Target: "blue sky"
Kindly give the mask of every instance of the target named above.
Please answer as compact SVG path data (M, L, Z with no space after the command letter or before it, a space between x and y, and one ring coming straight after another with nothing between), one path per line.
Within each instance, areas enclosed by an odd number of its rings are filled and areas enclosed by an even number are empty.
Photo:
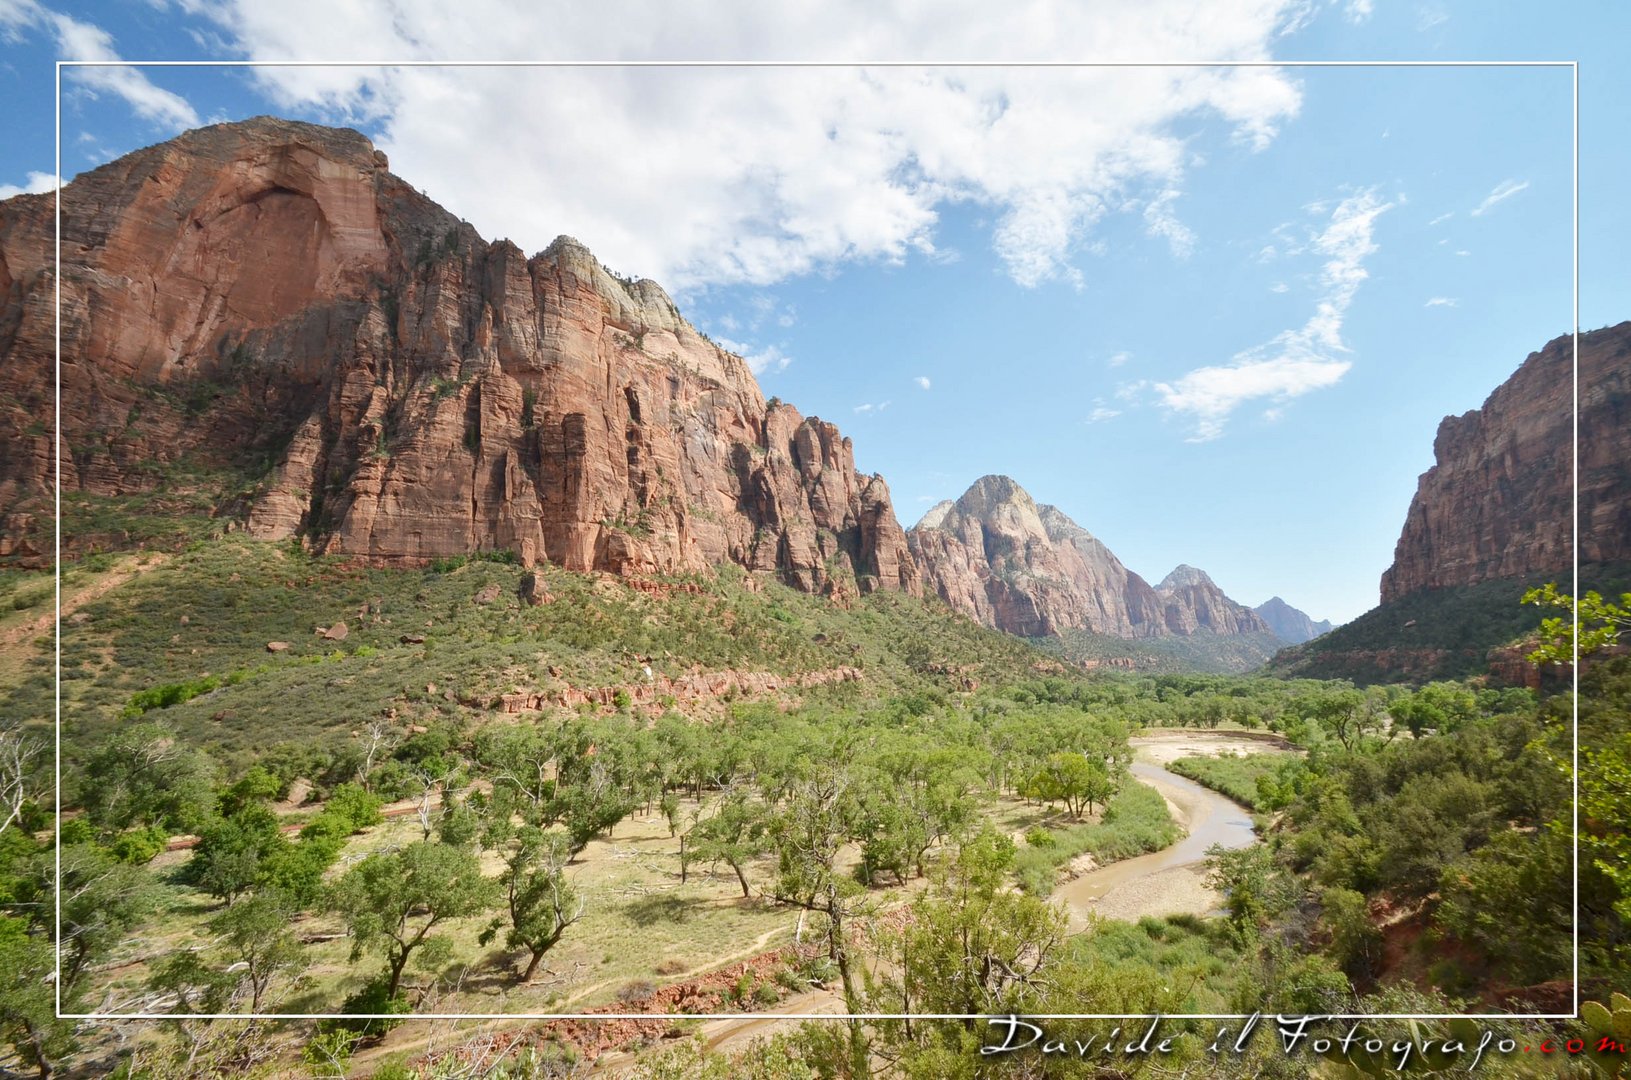
M197 124L269 112L361 127L390 153L394 170L482 230L538 251L558 232L576 235L619 272L659 279L699 327L750 357L765 389L853 435L859 467L888 477L904 524L986 472L1005 472L1076 519L1153 582L1181 561L1205 568L1235 599L1255 604L1276 593L1318 618L1348 619L1371 607L1440 418L1475 407L1528 353L1571 328L1571 72L1546 68L1008 69L639 70L101 69L67 76L63 104L63 170L68 176ZM1571 4L1569 20L1514 3L1221 0L1198 14L1182 4L1068 5L1034 0L996 26L980 4L878 20L868 5L732 5L706 26L661 3L634 3L611 25L580 8L546 4L523 16L493 0L447 6L415 0L361 10L308 0L274 5L208 0L99 5L0 0L0 92L7 98L0 194L51 183L55 59L421 58L660 59L1578 60L1581 65L1581 328L1628 318L1623 179L1631 164L1617 110L1631 93L1612 51L1631 23L1615 4Z

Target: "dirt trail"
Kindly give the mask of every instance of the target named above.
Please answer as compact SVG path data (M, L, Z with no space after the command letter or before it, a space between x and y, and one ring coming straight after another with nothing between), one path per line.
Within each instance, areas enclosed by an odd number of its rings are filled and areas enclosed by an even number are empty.
M61 601L61 613L64 619L81 607L98 599L136 577L163 565L170 557L162 553L150 553L144 563L131 559L93 583L72 593L64 589ZM0 648L11 647L29 641L51 630L55 624L56 614L54 610L27 620L20 624L0 631Z

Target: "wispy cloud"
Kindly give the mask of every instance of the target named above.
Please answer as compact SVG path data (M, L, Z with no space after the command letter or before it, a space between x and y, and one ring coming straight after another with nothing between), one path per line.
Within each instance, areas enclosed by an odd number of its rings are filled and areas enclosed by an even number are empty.
M916 385L923 390L927 391L931 389L931 381L929 377L925 376L917 376L912 380Z
M1103 422L1114 418L1122 414L1122 410L1109 407L1103 403L1103 398L1094 398L1095 406L1085 422L1091 424Z
M1169 188L1147 204L1143 214L1147 233L1152 236L1166 239L1175 258L1186 259L1194 252L1196 241L1194 233L1173 212L1172 205L1182 193L1178 190Z
M30 171L23 185L0 184L0 200L8 199L20 194L36 194L54 190L58 181L53 173Z
M18 39L29 29L45 31L55 39L59 56L64 60L110 62L122 59L113 47L113 36L100 27L53 10L33 0L0 0L0 27L10 39ZM138 117L166 129L173 130L198 126L200 121L197 113L185 99L154 84L136 67L75 67L68 76L72 83L95 92L110 93L124 100Z
M1272 283L1269 287L1270 291L1279 294L1283 294L1289 291L1289 287L1284 281L1279 281Z
M858 415L863 415L873 413L880 413L888 409L892 402L887 400L880 403L865 403L858 405L853 408L853 412Z
M1455 212L1449 211L1435 217L1428 222L1429 227L1437 225L1453 217Z
M1132 353L1125 351L1120 351L1110 356L1106 362L1108 366L1113 368L1122 366L1129 362L1132 358Z
M1348 21L1356 25L1367 21L1374 12L1373 0L1350 0L1344 11Z
M1153 387L1163 408L1188 418L1194 424L1188 441L1203 442L1219 437L1233 412L1247 402L1264 398L1277 405L1309 392L1336 385L1351 367L1351 362L1339 357L1349 351L1341 336L1344 317L1367 274L1363 261L1377 250L1373 228L1378 217L1392 207L1370 190L1342 199L1320 231L1311 238L1310 248L1326 257L1320 276L1323 292L1312 315L1302 327L1283 332L1267 343L1236 355L1230 363L1196 368L1173 382L1156 382Z
M1424 306L1428 308L1443 307L1454 307L1458 305L1458 299L1454 298L1439 296L1435 296L1427 300Z
M1518 194L1530 186L1528 181L1517 181L1510 178L1499 183L1484 200L1470 212L1472 216L1482 216L1498 204Z

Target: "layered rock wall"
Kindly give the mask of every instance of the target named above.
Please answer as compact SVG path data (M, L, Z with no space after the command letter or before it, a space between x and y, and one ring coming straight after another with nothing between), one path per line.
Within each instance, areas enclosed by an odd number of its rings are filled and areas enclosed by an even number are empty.
M674 573L731 561L810 591L918 587L918 575L883 479L856 473L851 445L833 425L766 402L745 362L698 335L654 282L616 279L580 244L564 236L532 259L506 240L490 243L389 172L385 160L359 133L265 118L201 129L80 176L64 189L63 375L66 490L106 496L146 490L186 463L261 477L243 496L249 531L268 540L299 536L323 550L400 563L499 548L580 570ZM50 435L39 428L52 400L52 198L25 195L0 205L0 420L11 429L0 453L0 510L16 516L51 489Z
M1442 421L1434 445L1435 465L1421 477L1396 548L1394 563L1380 580L1383 604L1423 590L1558 573L1572 566L1573 478L1573 340L1562 336L1535 353L1476 410ZM1579 438L1580 562L1589 564L1631 561L1631 322L1580 335L1579 366Z

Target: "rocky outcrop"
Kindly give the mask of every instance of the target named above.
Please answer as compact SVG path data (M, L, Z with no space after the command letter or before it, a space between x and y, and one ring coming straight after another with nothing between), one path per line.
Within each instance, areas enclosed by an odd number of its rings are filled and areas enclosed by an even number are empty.
M1276 637L1288 644L1299 644L1329 632L1333 629L1333 624L1327 620L1316 622L1304 612L1288 604L1276 595L1252 610L1265 622Z
M911 549L922 569L925 584L953 607L990 626L1027 637L1055 636L1075 630L1126 638L1147 638L1174 635L1267 633L1267 626L1254 613L1229 600L1203 573L1182 566L1156 589L1127 567L1101 542L1055 507L1037 504L1016 482L1006 476L986 476L975 482L959 500L936 505L908 534Z
M1381 579L1381 600L1386 604L1418 591L1556 573L1572 566L1573 338L1560 337L1529 356L1516 373L1492 393L1481 408L1441 422L1434 445L1435 465L1421 477L1396 548L1394 563ZM1631 324L1627 322L1579 336L1579 558L1584 563L1616 563L1631 559Z
M488 242L393 174L360 133L264 118L198 130L86 173L63 190L63 378L66 490L109 496L147 490L180 463L261 476L242 498L250 533L386 563L416 564L435 557L497 549L579 570L674 573L730 561L810 591L918 589L918 575L883 479L857 474L850 442L832 425L765 400L745 363L695 332L656 283L615 278L580 244L565 236L531 259L507 241ZM0 425L10 428L0 452L0 510L17 514L51 489L50 439L38 419L50 413L53 343L52 198L24 195L0 205Z

